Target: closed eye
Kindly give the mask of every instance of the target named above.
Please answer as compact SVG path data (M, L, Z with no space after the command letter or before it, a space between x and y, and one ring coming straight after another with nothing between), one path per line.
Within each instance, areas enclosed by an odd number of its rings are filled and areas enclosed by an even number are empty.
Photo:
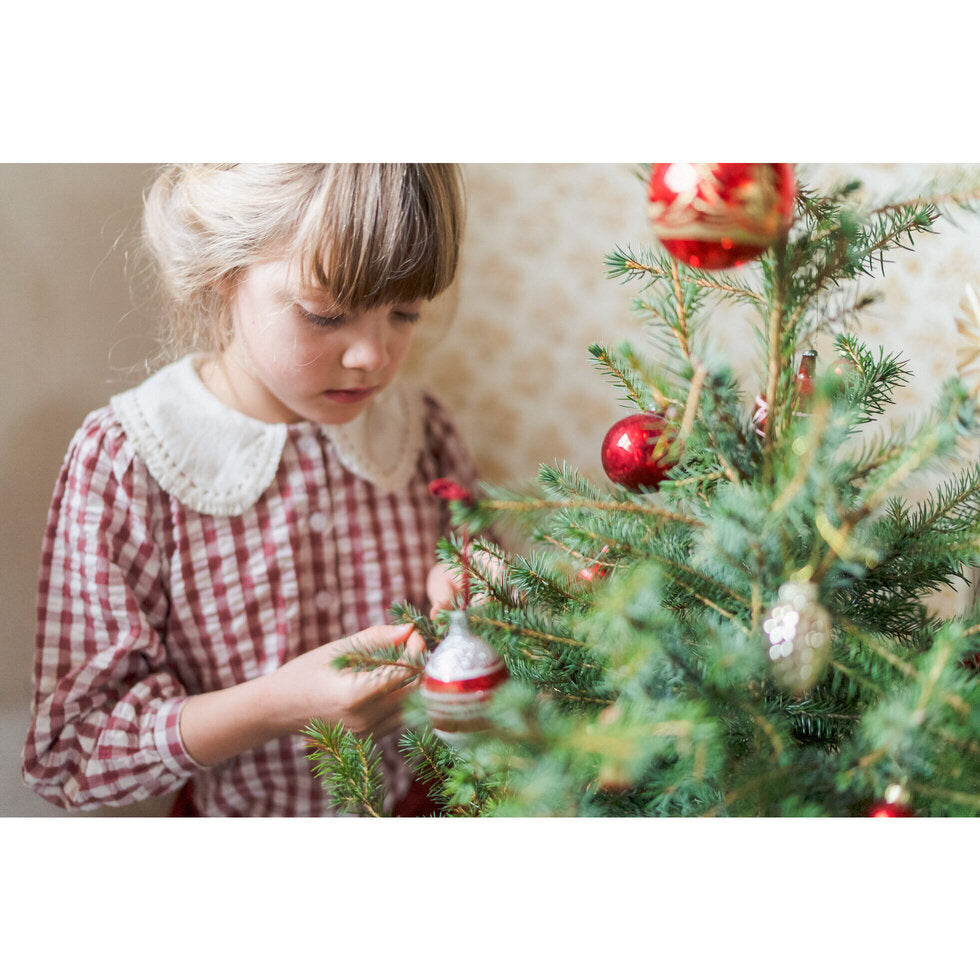
M420 320L421 314L420 312L397 311L398 310L392 312L392 317L404 323L415 324Z
M336 328L342 326L350 321L349 315L342 313L335 314L327 313L317 313L307 308L301 303L296 303L296 308L306 321L320 328ZM409 325L417 323L421 317L421 312L408 310L391 310L390 317L395 323Z
M347 319L345 315L318 314L306 308L300 304L296 304L296 307L304 319L310 323L319 327L338 327L344 324Z

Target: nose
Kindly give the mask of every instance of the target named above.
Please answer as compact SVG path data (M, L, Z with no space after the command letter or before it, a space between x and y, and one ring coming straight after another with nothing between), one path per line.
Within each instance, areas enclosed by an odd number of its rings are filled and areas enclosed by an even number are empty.
M390 358L387 346L387 339L384 320L372 311L361 316L352 324L351 339L342 356L342 367L351 370L359 370L370 374L382 370L388 363Z

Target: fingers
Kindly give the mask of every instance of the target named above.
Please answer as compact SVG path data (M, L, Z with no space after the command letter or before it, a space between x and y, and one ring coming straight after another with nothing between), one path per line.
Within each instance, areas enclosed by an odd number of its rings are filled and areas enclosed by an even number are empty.
M370 649L388 646L399 646L405 644L414 632L414 625L410 624L390 625L383 624L370 627L348 637L341 642L346 650L355 647Z
M358 674L359 678L363 678L363 683L372 688L375 694L387 694L395 691L400 699L405 695L409 687L419 679L416 670L406 667L392 666Z
M347 653L356 649L369 651L387 647L404 647L407 653L414 655L420 654L426 649L424 640L415 630L414 624L409 624L373 626L338 641L333 647L337 652Z
M412 624L373 626L343 639L341 649L358 648L367 649L404 646L408 655L420 655L426 648L425 643ZM356 675L358 684L371 690L374 695L406 689L418 679L416 669L393 664L370 671L361 672Z
M419 633L413 630L408 639L406 646L406 652L414 656L420 656L426 649L425 641Z
M399 729L403 726L402 703L408 689L404 688L400 690L381 695L375 703L376 715L370 731L377 737L381 737Z
M444 563L439 563L431 568L427 578L426 591L431 603L430 618L443 609L451 608L454 597L463 589L463 580L461 574Z
M404 699L413 685L418 683L418 677L402 669L383 668L368 674L358 674L360 692L353 712L358 719L354 727L361 735L370 734L376 737L381 737L402 727L402 708Z

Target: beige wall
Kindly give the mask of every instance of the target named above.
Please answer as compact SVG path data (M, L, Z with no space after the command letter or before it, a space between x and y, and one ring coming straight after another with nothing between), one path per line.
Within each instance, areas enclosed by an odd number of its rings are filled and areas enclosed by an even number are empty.
M614 392L590 366L585 348L595 340L640 339L629 308L633 289L604 278L603 257L613 244L647 239L643 190L627 164L467 164L470 221L455 299L459 305L451 332L418 365L422 377L451 408L486 478L497 482L532 478L540 462L566 459L598 478L598 448L608 425L627 412ZM127 239L138 223L142 189L152 167L117 165L0 165L0 372L0 462L4 505L0 591L5 640L0 650L0 815L56 815L62 812L38 799L20 785L18 769L30 693L36 565L50 493L69 439L85 414L140 378L142 360L153 352L153 315L134 301L127 285ZM941 236L924 236L916 253L901 253L881 284L886 299L862 332L874 344L905 351L917 372L915 381L901 396L895 417L916 412L929 402L938 382L955 369L955 317L966 281L980 282L980 240L975 219L963 218L959 229L946 225ZM825 165L810 171L823 182L854 171L878 192L915 185L936 167L906 164L839 168ZM754 363L750 326L727 314L712 322L711 336L747 374ZM160 803L122 812L158 813Z

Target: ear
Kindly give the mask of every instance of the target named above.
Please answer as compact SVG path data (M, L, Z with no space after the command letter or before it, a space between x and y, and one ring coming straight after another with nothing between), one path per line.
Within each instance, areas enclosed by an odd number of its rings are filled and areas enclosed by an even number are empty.
M242 274L244 270L240 269L236 269L227 273L218 280L212 287L215 293L225 300L230 300L238 286Z

